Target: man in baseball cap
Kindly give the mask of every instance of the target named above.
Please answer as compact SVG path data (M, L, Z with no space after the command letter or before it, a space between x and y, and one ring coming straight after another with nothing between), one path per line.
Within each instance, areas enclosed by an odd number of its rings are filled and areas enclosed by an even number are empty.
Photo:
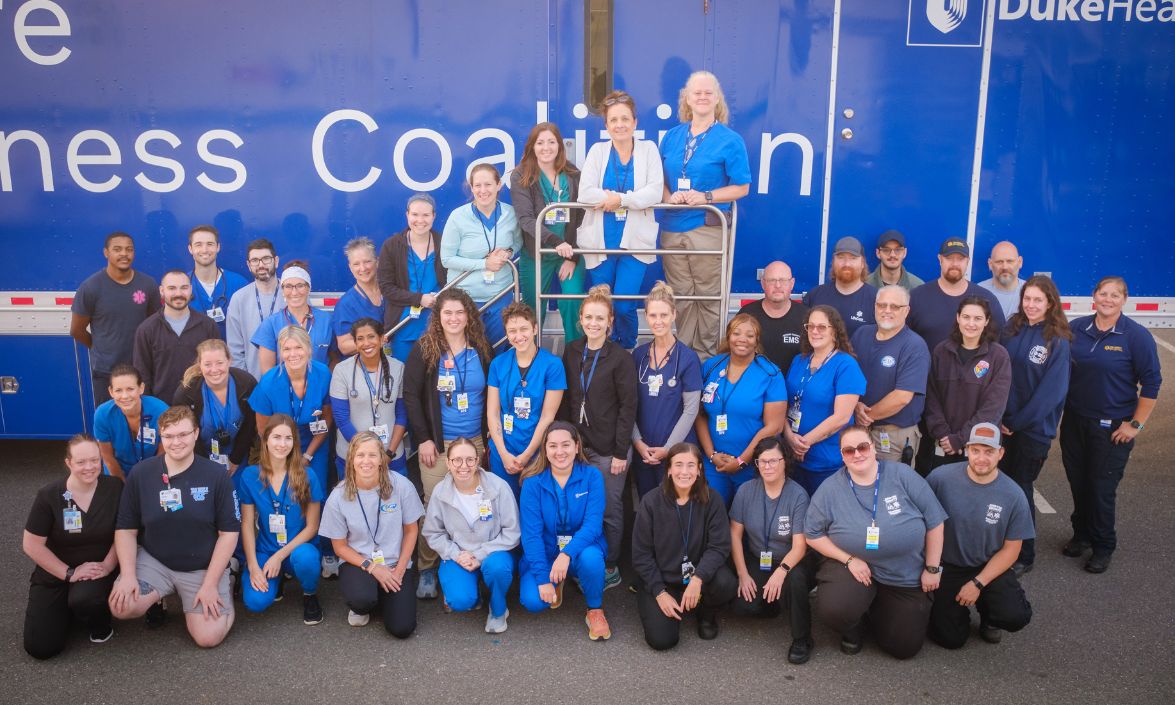
M1002 638L1002 630L1016 632L1028 624L1033 613L1012 566L1018 557L1023 540L1033 538L1035 534L1027 499L1016 483L997 469L1003 454L1000 429L992 423L979 423L972 428L966 448L967 461L940 466L926 478L949 517L945 523L941 585L935 594L928 635L943 647L960 648L970 636L970 607L975 606L980 615L980 635L988 643L998 643Z
M914 289L911 294L909 326L923 338L932 354L938 344L949 337L956 324L956 316L961 301L968 296L980 296L990 302L997 329L1002 329L1006 321L998 300L991 292L966 279L970 258L970 248L964 237L949 237L943 241L939 251L940 277Z
M833 250L833 260L829 275L831 281L814 288L804 296L803 301L806 306L829 305L838 311L850 336L861 326L875 323L874 306L877 289L865 282L867 268L862 244L856 237L842 237L836 243Z
M880 290L883 286L890 285L900 286L908 291L925 283L922 279L909 272L904 266L904 261L907 255L907 249L904 235L900 231L891 229L886 231L879 236L875 253L878 260L878 266L867 278L865 282Z

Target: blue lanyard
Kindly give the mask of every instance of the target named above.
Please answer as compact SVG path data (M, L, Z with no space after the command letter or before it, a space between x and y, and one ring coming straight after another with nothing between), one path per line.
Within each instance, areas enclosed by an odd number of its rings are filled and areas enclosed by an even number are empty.
M287 473L282 483L280 500L273 491L271 483L266 482L266 490L271 497L271 501L274 512L279 512L284 516L288 508L287 501L287 487L289 478Z
M380 378L378 384L373 384L367 369L357 355L356 358L356 366L362 369L364 379L370 394L370 398L373 420L377 421L381 418L378 410L379 396L378 386L382 386L382 375ZM380 368L381 370L384 363L381 352Z
M583 355L581 362L581 368L579 372L579 378L583 392L584 402L586 403L588 390L594 377L596 367L600 354L603 349L603 346L595 351L590 371L585 382L584 373L584 368L586 365L587 353L588 349L586 343L584 344Z
M615 177L618 181L616 191L620 193L625 193L629 190L627 186L628 182L628 176L632 173L633 159L631 155L628 165L621 165L617 151L613 145L610 151L610 160ZM635 141L634 143L634 153L635 151Z
M764 535L764 550L770 550L770 542L772 530L777 518L785 487L781 487L780 493L776 500L771 513L766 516ZM770 500L766 491L766 487L764 483L764 509L766 513Z
M836 354L837 350L833 349L825 358L818 369L813 372L810 367L811 358L809 358L809 363L806 367L809 371L807 375L802 376L797 393L793 395L793 403L798 408L801 404L804 393L808 384L821 370L825 368L832 356Z
M872 526L876 526L876 519L878 503L879 490L881 470L881 465L878 464L874 488L872 510L871 514L872 520ZM849 472L846 468L846 480L849 484L851 492L854 498L864 511L869 511L865 505L858 497Z
M454 363L454 371L456 372L459 382L458 392L464 393L465 389L467 373L467 367L470 348L466 347L462 352L462 364L459 370L456 365L456 355L449 351L450 358Z
M306 372L305 387L303 395L300 399L295 393L293 386L293 380L289 378L289 397L291 409L295 422L300 425L310 423L301 419L306 399L310 391L310 369L308 368Z
M314 325L314 317L313 308L309 309L306 319L307 324L304 326L290 315L288 306L283 309L283 312L289 324L304 328L309 335L311 333Z
M683 179L686 175L686 168L700 146L714 125L713 124L702 133L695 136L687 130L687 138L683 158L681 173Z
M235 400L235 384L230 374L226 391L226 400L223 406L225 413L223 420L217 410L219 402L214 396L206 383L202 384L203 401L206 409L208 409L209 415L212 420L213 430L228 430L230 425L227 420L229 416L228 410L230 406Z
M269 314L264 314L262 308L259 290L254 283L255 301L259 316L259 320L263 321L274 313L278 296L276 290L271 301Z
M677 513L677 517L682 539L682 562L688 562L688 541L690 532L692 525L692 510L693 506L692 501L687 501L687 506L689 507L688 518L684 528L682 525L680 510L681 506L674 501L675 509Z
M214 308L218 306L217 301L223 301L227 302L225 294L227 293L227 282L224 282L223 269L217 268L218 275L213 287L212 291L209 295L209 302ZM188 273L189 278L193 283L193 287L199 286L203 290L203 284L196 277L193 270ZM216 291L223 283L224 287L221 295L218 297Z
M356 502L359 506L366 526L373 543L375 551L381 550L377 538L381 514L380 507L380 498L377 491L377 501L375 531L372 533L371 525L367 517L365 509L363 505L361 496L358 492L356 495Z
M754 365L754 359L749 363L740 376L739 380L731 384L730 382L729 373L721 377L720 386L724 385L727 390L720 395L720 414L725 414L729 402L735 392L749 371L752 363ZM728 354L727 359L727 367L722 369L729 370L730 358Z
M477 209L476 204L471 204L471 208L475 214L482 228L487 248L487 255L497 249L497 245L498 239L497 235L498 231L498 224L501 212L501 204L497 202L492 216L486 217ZM491 218L494 235L493 245L490 244L489 233L486 224Z
M374 308L378 308L381 306L374 303L359 286L358 283L354 287L357 294L370 306Z

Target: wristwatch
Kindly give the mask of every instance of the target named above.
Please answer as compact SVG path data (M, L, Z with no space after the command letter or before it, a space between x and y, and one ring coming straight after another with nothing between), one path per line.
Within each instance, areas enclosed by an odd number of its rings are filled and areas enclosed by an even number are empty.
M713 191L705 191L704 194L707 203L713 203L714 198L713 197Z
M972 578L971 582L980 590L984 590L985 586L978 578Z
M942 565L937 566L925 565L924 568L926 572L935 575L942 573Z
M1130 426L1139 431L1143 430L1146 425L1133 418L1128 421L1128 423Z
M788 564L784 562L780 562L778 568L782 568L785 572L786 573L790 573L791 568Z
M65 571L64 579L66 582L70 582L75 572L75 567L68 567L66 573Z
M372 564L372 560L368 559L365 559L360 566L364 571L368 571L368 570Z
M852 555L851 555L844 561L843 565L847 568L849 567L851 563L856 557Z

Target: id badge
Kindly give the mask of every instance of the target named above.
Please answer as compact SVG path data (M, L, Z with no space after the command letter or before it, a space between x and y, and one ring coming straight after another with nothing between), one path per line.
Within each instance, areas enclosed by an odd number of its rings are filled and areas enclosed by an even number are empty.
M166 511L178 511L183 508L182 501L182 492L178 489L169 489L161 490L159 494L160 502L161 507Z
M659 391L663 383L663 375L660 374L656 375L650 375L648 378L648 393L650 397L655 397L659 396Z
M706 386L703 392L701 401L704 403L712 403L714 400L714 396L718 387L718 382L709 382Z
M531 408L531 399L528 397L515 397L513 400L513 404L514 414L521 419L529 419Z
M695 565L690 561L686 560L681 563L682 585L688 585L695 572Z
M478 517L479 521L488 521L493 518L492 503L490 500L479 500L478 505Z
M865 546L866 550L879 550L879 527L873 525L867 528L866 535L866 541Z
M211 453L212 456L220 456L220 446L219 441L214 438L210 441Z
M309 428L312 434L316 436L327 433L328 429L326 420L321 419L309 422Z
M145 444L149 444L154 445L156 442L156 429L149 427L140 427L140 430L136 440Z
M487 269L482 270L483 283L490 284L494 283L496 273Z
M759 557L759 569L762 571L770 571L772 567L773 555L771 551L761 551Z
M934 446L934 452L935 456L940 457L945 457L945 452L941 446L936 443Z
M230 462L228 456L223 454L211 453L208 458L215 463L220 464L226 468L228 467Z
M558 550L562 551L570 542L572 540L572 536L568 535L557 535L557 542Z
M372 425L368 430L379 436L381 443L386 447L390 440L390 432L389 434L388 424Z
M376 549L371 555L372 562L376 565L385 565L385 559L382 550Z
M207 310L206 315L215 322L220 323L225 321L225 313L221 307L217 306Z
M456 390L456 379L454 375L439 375L437 385L437 390L443 392L451 392Z
M504 414L503 417L503 432L506 434L512 434L514 427L514 416L510 414Z
M623 208L619 208L615 210L614 209L613 214L617 222L625 222L627 219L627 209Z
M382 346L382 351L385 356L391 357L393 352L392 345L386 341Z
M82 517L80 509L67 509L63 509L63 521L64 529L70 533L79 533L82 529Z
M570 219L570 212L568 208L561 208L553 208L547 212L544 218L544 222L549 225L551 224L568 223Z
M802 413L798 406L793 405L788 410L787 415L791 429L793 433L800 433L800 425L802 417Z
M716 418L715 428L717 433L720 435L724 435L728 428L728 414L719 414Z
M277 534L286 534L286 519L285 514L273 513L269 515L268 525L270 533Z
M880 450L885 453L891 452L892 448L891 440L888 432L879 432Z
M691 189L691 179L683 177L677 180L677 191L687 191Z
M409 311L409 318L414 319L418 319L421 315L423 310L423 306L410 306Z
M457 408L460 413L466 413L469 409L469 397L468 393L460 393L456 395L456 400Z

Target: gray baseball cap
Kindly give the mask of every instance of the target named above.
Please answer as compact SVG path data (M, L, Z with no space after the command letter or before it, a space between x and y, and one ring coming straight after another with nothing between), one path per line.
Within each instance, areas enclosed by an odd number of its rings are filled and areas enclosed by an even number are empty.
M975 444L982 444L997 449L1001 448L1001 431L997 426L991 423L984 422L977 424L972 428L969 436L968 445Z
M857 238L848 236L839 239L836 243L833 250L833 254L847 253L862 257L864 256L863 246Z

